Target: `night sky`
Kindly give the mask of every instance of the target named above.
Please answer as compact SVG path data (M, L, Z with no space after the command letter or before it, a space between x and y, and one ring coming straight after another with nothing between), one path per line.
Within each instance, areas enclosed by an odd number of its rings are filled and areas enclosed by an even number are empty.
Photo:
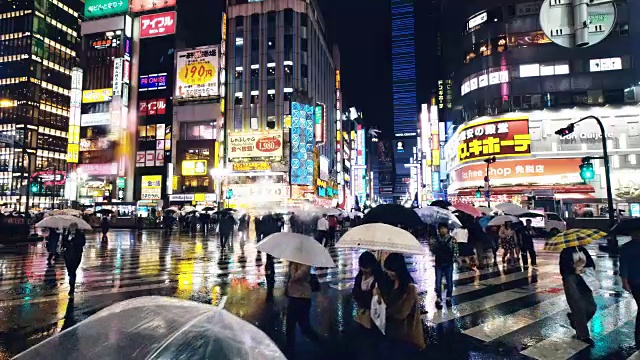
M323 14L329 43L339 45L341 55L341 71L344 109L354 106L363 112L366 124L381 129L383 138L392 136L391 46L391 34L390 2L383 0L318 0ZM221 14L224 10L224 1L178 0L179 14L179 33L185 34L179 47L193 47L219 43Z
M379 0L319 0L325 21L329 42L339 45L341 56L341 70L343 94L343 107L347 109L354 105L363 112L366 125L377 127L383 131L382 138L392 137L392 100L391 77L391 30L390 7L389 1Z

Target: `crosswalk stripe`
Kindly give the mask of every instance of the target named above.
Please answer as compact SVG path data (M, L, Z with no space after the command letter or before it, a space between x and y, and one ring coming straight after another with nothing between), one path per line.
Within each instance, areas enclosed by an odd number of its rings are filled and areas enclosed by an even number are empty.
M558 327L558 331L554 331L552 336L522 351L521 354L537 359L543 360L564 360L569 358L588 347L588 344L576 339L574 330L568 327ZM599 320L598 325L594 326L593 319L590 325L590 331L594 339L602 337L628 321L632 320L635 316L635 303L633 299L628 297L596 314L594 318Z
M463 331L466 334L487 342L491 341L508 334L516 330L536 322L544 318L555 314L561 311L567 307L566 301L564 296L556 296L551 299L544 301L533 306L505 316L501 316L477 326Z
M446 311L437 311L430 320L433 323L437 324L455 319L455 318L471 314L510 301L534 294L546 287L557 285L562 282L555 278L549 278L528 286L497 293L489 296L457 305ZM429 316L427 313L424 317Z

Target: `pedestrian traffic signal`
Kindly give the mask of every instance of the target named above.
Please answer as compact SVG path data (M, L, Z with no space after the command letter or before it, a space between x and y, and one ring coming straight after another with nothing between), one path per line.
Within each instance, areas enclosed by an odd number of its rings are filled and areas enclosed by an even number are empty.
M233 196L233 189L228 189L227 192L227 199L231 199Z
M595 174L593 166L593 164L587 161L580 165L579 164L580 173L580 177L585 181L589 181L594 179Z
M475 194L476 198L482 198L482 192L480 188L477 189Z
M34 183L31 183L30 189L32 193L38 193L39 191L39 184L36 182L32 182Z

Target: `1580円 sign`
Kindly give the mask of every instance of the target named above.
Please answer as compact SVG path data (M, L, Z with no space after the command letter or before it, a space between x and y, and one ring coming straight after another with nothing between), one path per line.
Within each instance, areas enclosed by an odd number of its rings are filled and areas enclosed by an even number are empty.
M459 142L457 156L458 162L463 162L483 159L494 156L498 157L513 156L526 156L531 154L531 138L529 132L528 118L502 118L500 119L494 119L461 127L457 132Z

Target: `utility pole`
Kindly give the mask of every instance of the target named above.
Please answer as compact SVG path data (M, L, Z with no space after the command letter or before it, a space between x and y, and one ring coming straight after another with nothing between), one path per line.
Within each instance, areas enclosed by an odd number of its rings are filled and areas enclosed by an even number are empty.
M545 0L540 10L540 25L546 36L555 43L561 46L571 48L581 48L593 45L603 40L612 31L616 18L616 8L613 0Z
M486 169L486 175L484 178L485 186L484 191L485 189L485 195L487 202L487 207L490 208L490 195L491 197L490 179L489 175L490 169L490 165L496 162L496 157L494 156L483 160L487 164Z

